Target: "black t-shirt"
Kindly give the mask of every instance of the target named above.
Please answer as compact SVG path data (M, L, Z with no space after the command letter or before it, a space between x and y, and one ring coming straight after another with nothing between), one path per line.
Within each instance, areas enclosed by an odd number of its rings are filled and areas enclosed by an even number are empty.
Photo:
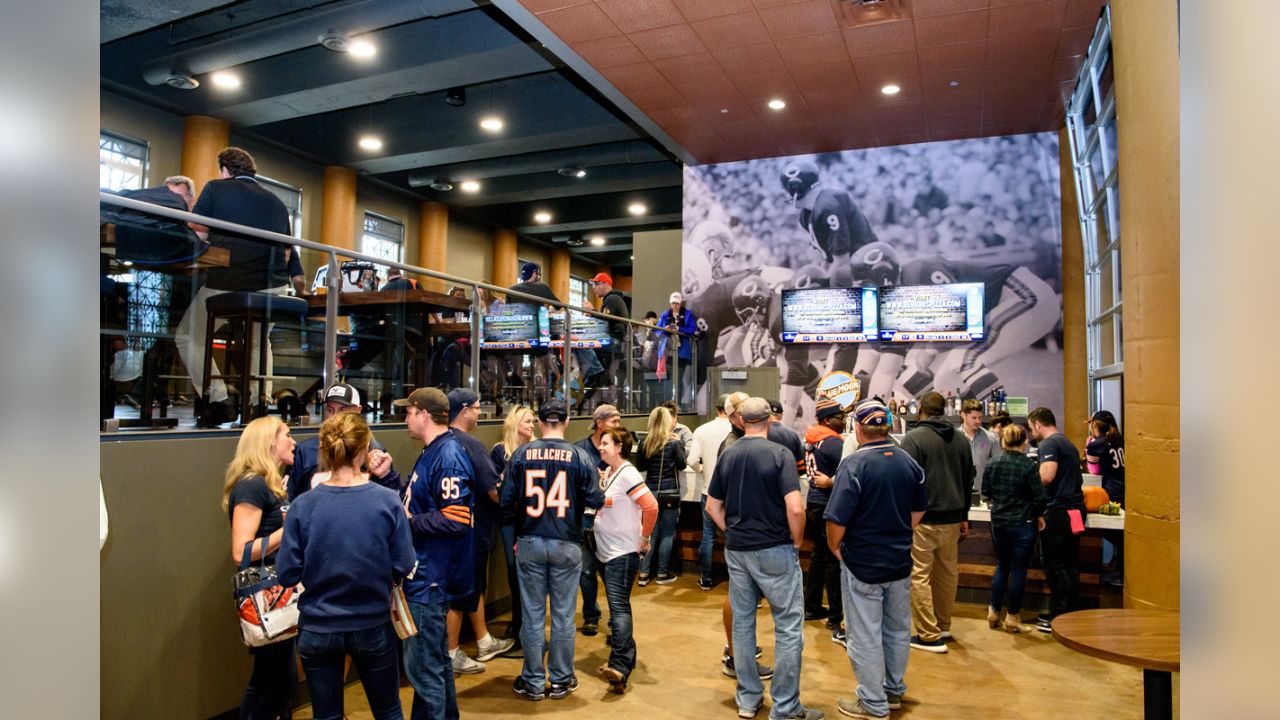
M1045 489L1048 502L1047 507L1051 509L1084 509L1082 487L1083 480L1080 467L1078 450L1063 433L1057 433L1039 442L1038 449L1038 463L1057 462L1057 471L1053 480Z
M629 314L624 296L620 291L612 290L602 300L600 312L618 317L627 318ZM609 334L615 341L613 350L620 354L625 352L625 344L628 332L626 324L621 322L609 322Z
M1111 500L1119 504L1124 504L1124 488L1125 478L1123 441L1113 444L1104 437L1096 437L1090 439L1086 445L1086 457L1092 461L1095 457L1097 463L1100 467L1101 481L1102 486Z
M194 213L263 230L287 235L291 234L288 211L276 196L258 184L252 177L240 177L214 180L207 183L193 209ZM228 248L231 254L229 267L209 269L207 279L208 288L221 290L260 290L277 287L288 282L286 248L260 239L236 236L211 228L209 234L209 245Z
M499 509L488 494L498 486L498 474L489 455L482 442L465 432L455 428L450 431L467 454L472 464L474 475L473 495L474 531L474 549L476 553L487 552L492 545Z
M286 499L276 496L269 488L264 478L256 476L237 481L230 494L228 504L229 522L233 517L236 506L240 504L249 504L262 510L262 516L257 530L254 536L255 539L266 537L283 526L284 517L281 509L287 503Z
M511 286L509 289L520 292L554 301L559 301L554 292L546 283L539 281L534 282L526 282ZM530 301L523 298L513 297L509 301L515 303L526 303Z
M799 481L795 460L787 450L777 443L758 437L743 437L735 442L718 458L708 494L725 503L726 549L741 551L750 551L793 543L784 498L791 492L799 492Z

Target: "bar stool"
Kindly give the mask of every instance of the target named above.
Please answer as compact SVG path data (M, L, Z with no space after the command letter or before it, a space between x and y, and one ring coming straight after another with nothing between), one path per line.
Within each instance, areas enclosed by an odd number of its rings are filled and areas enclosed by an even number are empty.
M240 418L243 425L249 418L250 398L249 387L255 376L250 368L253 348L253 323L259 323L258 342L261 348L257 372L259 407L266 408L265 387L267 376L267 339L271 323L284 319L299 320L307 315L308 303L303 299L263 292L238 291L219 294L206 300L207 319L204 364L204 378L201 396L207 398L212 377L214 330L217 320L238 320L244 323L244 337L241 367L239 375L218 375L216 379L234 379L241 392Z

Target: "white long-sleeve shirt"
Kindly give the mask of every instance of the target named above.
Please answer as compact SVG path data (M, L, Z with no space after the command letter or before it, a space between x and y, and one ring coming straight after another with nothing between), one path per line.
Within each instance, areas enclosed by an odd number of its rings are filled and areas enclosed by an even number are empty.
M702 425L693 431L693 438L686 465L690 470L701 471L702 483L701 494L706 495L717 460L719 448L732 429L732 425L726 417L720 417Z

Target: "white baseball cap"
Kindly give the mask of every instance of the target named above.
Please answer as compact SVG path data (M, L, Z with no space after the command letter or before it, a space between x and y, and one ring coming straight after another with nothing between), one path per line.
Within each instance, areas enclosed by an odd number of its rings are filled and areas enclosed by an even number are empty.
M669 298L669 303L683 303L683 296L681 292L677 291L672 293Z

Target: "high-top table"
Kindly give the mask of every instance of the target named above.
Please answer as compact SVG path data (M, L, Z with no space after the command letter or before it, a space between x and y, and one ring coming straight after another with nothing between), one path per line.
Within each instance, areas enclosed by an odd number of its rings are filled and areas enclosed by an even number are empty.
M1172 673L1180 671L1180 646L1179 613L1170 611L1127 609L1101 609L1074 612L1057 616L1052 623L1052 635L1064 646L1087 655L1144 669L1144 717L1148 720L1167 720L1172 717Z

